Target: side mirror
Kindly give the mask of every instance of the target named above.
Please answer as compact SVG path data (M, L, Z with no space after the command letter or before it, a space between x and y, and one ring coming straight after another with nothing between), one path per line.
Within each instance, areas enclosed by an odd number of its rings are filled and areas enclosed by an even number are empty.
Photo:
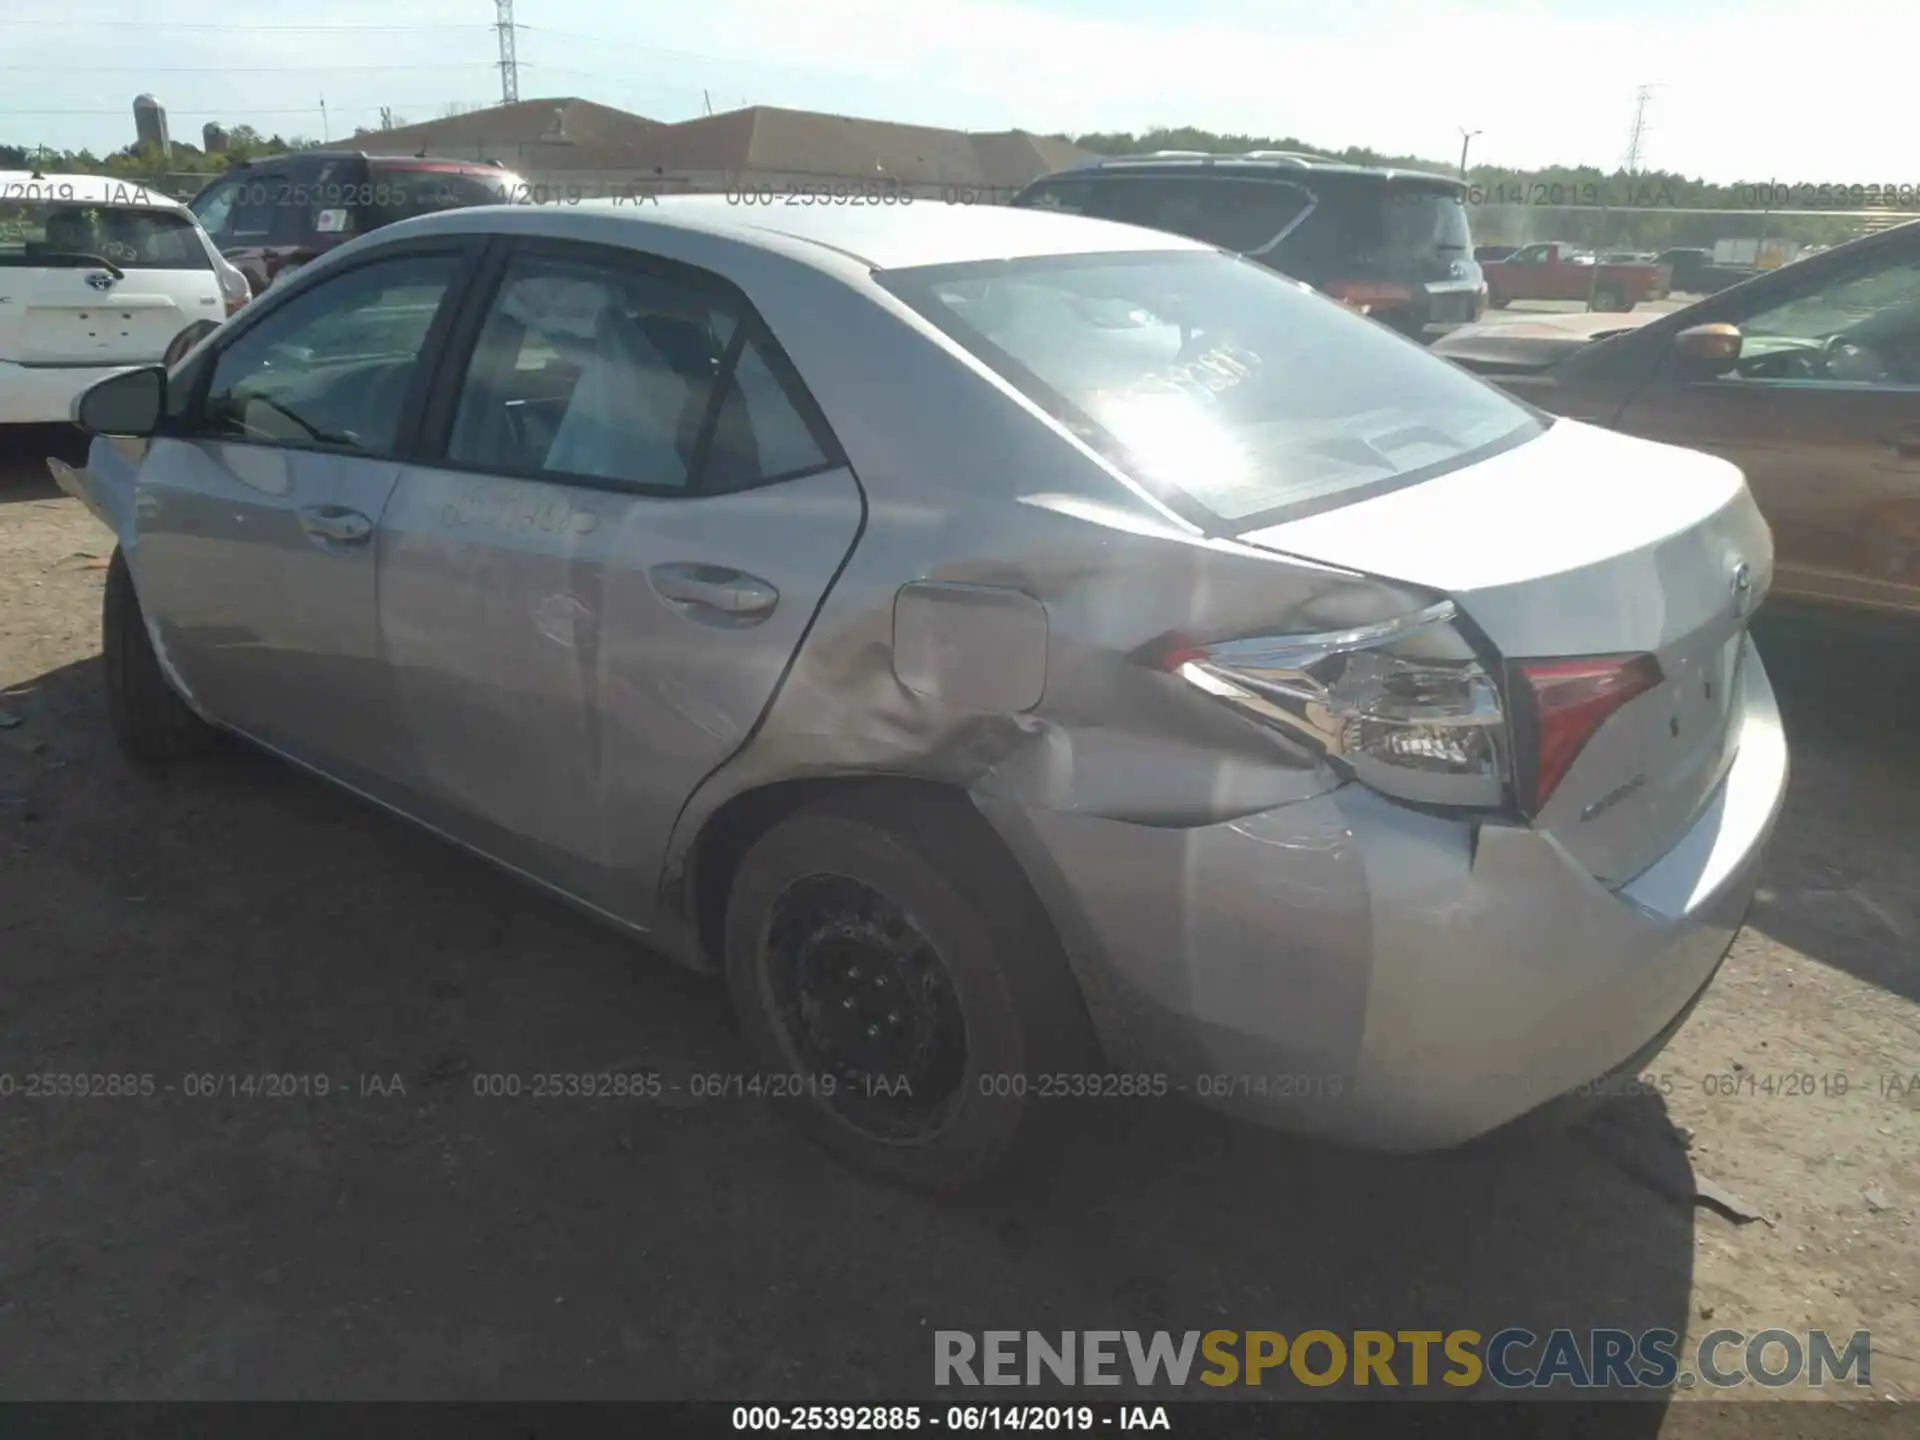
M1673 338L1672 353L1683 370L1699 374L1718 375L1730 369L1741 358L1743 338L1737 326L1724 323L1707 323L1683 330Z
M74 402L71 413L74 423L91 435L148 438L157 432L165 411L167 370L161 366L151 366L114 375L88 388Z

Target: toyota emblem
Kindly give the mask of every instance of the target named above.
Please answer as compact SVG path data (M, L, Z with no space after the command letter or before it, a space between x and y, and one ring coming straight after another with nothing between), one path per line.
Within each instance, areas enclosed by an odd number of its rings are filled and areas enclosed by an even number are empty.
M96 291L105 292L111 289L115 282L114 276L107 272L101 271L90 273L86 276L86 283Z

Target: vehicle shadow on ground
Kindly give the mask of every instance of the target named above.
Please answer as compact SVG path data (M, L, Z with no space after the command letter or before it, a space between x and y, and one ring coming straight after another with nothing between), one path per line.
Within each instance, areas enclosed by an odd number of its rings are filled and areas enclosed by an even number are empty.
M1686 1330L1693 1246L1689 1164L1657 1098L1621 1102L1597 1128L1474 1156L1390 1160L1299 1142L1166 1101L1090 1108L1066 1146L1007 1195L941 1203L852 1177L764 1111L700 1079L747 1070L719 984L672 968L435 840L241 746L159 776L134 771L111 748L93 660L15 686L5 704L24 721L0 743L0 1048L26 1068L152 1077L152 1094L10 1111L0 1137L10 1185L0 1192L0 1338L16 1395L134 1398L590 1398L1058 1400L1062 1394L934 1388L937 1330L1385 1330ZM649 1098L531 1098L532 1078L612 1071L660 1080ZM1366 1398L1380 1389L1314 1388L1275 1370L1258 1390L1188 1385L1190 1397ZM1661 1407L1615 1406L1595 1434L1653 1435ZM1401 1397L1486 1395L1436 1382L1417 1392L1403 1350L1393 1363Z
M1910 842L1912 817L1920 812L1920 775L1913 738L1920 729L1920 626L1769 606L1755 622L1755 637L1779 696L1794 768L1790 788L1749 924L1772 939L1907 999L1920 1002L1920 854Z
M89 442L82 432L71 426L23 426L19 427L0 427L0 505L60 497L62 493L54 481L46 463L48 456L55 456L76 465L83 464Z

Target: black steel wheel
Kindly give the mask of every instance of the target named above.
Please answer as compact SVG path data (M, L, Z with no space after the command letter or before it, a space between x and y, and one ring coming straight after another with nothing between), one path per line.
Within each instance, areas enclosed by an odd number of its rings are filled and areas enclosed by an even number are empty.
M726 972L742 1027L763 1071L763 1088L811 1137L867 1172L943 1193L976 1185L1020 1154L1037 1157L1071 1117L1072 1103L1042 1099L1040 1077L1097 1070L1099 1057L1081 995L1044 911L1021 873L965 799L927 789L857 789L779 822L748 849L735 874L727 902Z

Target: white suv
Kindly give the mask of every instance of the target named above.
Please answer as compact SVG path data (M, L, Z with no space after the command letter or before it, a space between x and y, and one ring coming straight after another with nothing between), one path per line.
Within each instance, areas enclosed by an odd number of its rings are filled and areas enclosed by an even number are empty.
M192 330L196 339L242 306L248 293L244 277L222 257L185 205L135 182L108 177L0 171L0 425L65 422L73 399L102 377L129 366L154 364L177 356L184 347L174 344Z

